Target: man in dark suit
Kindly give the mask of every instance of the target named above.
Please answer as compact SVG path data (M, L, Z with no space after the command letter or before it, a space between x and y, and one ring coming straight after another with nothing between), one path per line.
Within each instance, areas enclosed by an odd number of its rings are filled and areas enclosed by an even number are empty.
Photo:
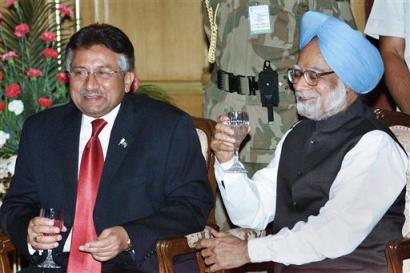
M212 203L212 197L208 182L198 139L190 117L181 111L165 103L138 96L127 94L134 79L134 49L128 37L118 28L105 24L93 24L82 29L71 37L66 49L66 64L70 77L70 91L72 102L37 114L28 119L23 128L15 174L9 191L1 208L1 219L2 227L20 251L30 258L30 272L38 272L36 265L43 260L48 249L52 249L54 259L62 268L52 272L65 272L68 263L67 272L100 272L102 264L102 272L156 272L155 244L158 239L181 235L201 230L204 226ZM54 221L38 216L41 207L56 207L64 209L64 226L60 228L53 226ZM101 158L85 159L91 146L99 151ZM89 179L96 181L95 192L83 190ZM94 134L94 124L97 119L103 124L98 133ZM80 219L88 210L90 219ZM96 235L84 238L87 232ZM82 265L76 255L85 261ZM81 196L85 191L87 196Z

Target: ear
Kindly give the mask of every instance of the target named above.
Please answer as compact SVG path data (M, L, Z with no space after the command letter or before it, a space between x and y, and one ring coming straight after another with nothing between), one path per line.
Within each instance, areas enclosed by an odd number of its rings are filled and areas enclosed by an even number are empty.
M359 96L359 95L346 85L345 84L345 88L347 97L347 101L348 105L352 104Z
M126 72L125 76L124 77L124 83L125 89L125 93L129 93L131 90L131 86L135 78L135 73L133 72Z

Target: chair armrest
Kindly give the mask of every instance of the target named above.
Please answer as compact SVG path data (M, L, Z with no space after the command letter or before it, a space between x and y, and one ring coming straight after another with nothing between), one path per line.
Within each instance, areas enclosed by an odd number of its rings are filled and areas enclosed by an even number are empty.
M12 243L11 241L4 232L4 231L0 229L0 272L5 273L11 273L11 267L9 259L9 254L17 251L15 247Z
M179 255L191 253L196 253L196 256L200 272L205 272L205 265L204 261L201 256L199 251L195 249L195 245L199 240L212 238L211 229L207 226L203 231L187 235L183 237L172 238L168 239L162 239L158 241L156 245L156 249L159 267L159 273L174 273L173 268L173 261L174 257ZM261 237L266 235L264 229L263 231L244 228L238 228L227 231L231 234L243 240L246 240L252 238ZM217 273L225 273L230 272L227 270L221 270Z
M205 272L205 265L200 255L200 253L195 247L196 242L202 239L211 238L210 227L207 226L203 231L198 232L186 235L187 236L159 240L156 245L156 249L159 267L159 273L173 273L174 257L179 255L193 253L197 252L197 258L198 264L200 268L200 272Z
M166 239L162 239L157 242L156 247L157 256L158 260L159 268L158 273L173 273L173 258L178 255L192 253L198 251L194 248L189 247L186 237L178 237L176 238Z
M410 258L410 239L406 238L404 238L400 240L389 241L386 243L385 250L386 261L387 260L388 273L402 273L403 261L403 260L408 259Z

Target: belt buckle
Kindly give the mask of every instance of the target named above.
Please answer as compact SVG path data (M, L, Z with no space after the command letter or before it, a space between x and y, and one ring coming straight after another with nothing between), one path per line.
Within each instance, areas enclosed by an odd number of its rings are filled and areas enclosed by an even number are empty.
M241 93L240 76L236 76L232 73L230 73L228 74L229 80L229 89L228 89L230 93L237 92L238 94L242 94Z

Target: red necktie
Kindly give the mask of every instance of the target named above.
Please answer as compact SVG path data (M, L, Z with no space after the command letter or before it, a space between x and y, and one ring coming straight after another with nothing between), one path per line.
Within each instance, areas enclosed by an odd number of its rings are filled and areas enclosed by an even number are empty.
M85 147L82 156L78 181L76 202L76 206L74 222L72 230L72 237L69 258L68 262L67 273L97 273L101 272L101 263L93 259L92 255L88 253L79 251L79 246L83 245L87 242L97 239L93 218L93 213L101 175L103 170L104 160L101 144L98 138L98 135L107 123L104 119L97 119L92 122L92 135Z

